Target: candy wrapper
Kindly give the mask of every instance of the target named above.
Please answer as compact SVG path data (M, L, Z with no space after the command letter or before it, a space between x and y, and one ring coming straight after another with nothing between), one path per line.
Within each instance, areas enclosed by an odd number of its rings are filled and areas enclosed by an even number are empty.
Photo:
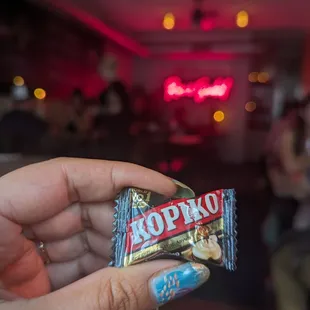
M222 189L207 193L197 197L191 189L177 181L178 190L173 198L168 199L161 195L150 191L133 188L124 189L119 195L116 201L114 220L113 252L111 266L123 267L154 259L165 258L171 258L197 262L205 264L211 263L224 267L229 270L235 270L236 251L235 191L231 189Z

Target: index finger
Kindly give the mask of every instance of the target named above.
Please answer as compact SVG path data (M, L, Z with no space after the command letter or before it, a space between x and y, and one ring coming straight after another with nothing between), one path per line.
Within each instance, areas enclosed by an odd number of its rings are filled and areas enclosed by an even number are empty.
M128 163L98 160L65 158L60 158L32 165L19 169L0 178L0 215L20 224L32 224L45 220L58 213L72 203L77 201L84 202L99 202L113 199L120 190L125 187L137 187L153 191L168 196L173 195L176 190L174 183L167 177L159 173L143 167Z

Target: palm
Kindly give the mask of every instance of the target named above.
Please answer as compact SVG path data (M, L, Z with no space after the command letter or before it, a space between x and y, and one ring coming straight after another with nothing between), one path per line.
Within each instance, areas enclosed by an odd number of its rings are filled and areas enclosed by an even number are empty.
M143 168L128 164L99 161L66 159L61 161L51 161L18 170L0 179L0 289L4 288L21 296L28 297L39 296L66 285L107 265L109 259L111 244L113 209L113 199L119 190L125 186L145 187L166 195L174 194L175 188L171 181L159 174ZM35 245L30 239L44 241L51 263L45 266L37 251Z

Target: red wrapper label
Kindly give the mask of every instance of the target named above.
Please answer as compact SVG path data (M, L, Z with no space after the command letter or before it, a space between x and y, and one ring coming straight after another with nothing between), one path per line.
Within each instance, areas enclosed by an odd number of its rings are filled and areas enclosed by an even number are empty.
M127 228L125 253L130 254L164 240L173 237L207 223L210 223L222 217L223 213L223 190L218 190L213 192L205 194L199 197L190 199L179 199L155 207L138 216L134 217L127 223Z

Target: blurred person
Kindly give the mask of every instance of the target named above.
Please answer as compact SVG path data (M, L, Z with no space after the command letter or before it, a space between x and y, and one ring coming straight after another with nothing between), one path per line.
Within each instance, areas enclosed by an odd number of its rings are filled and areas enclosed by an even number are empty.
M171 179L151 170L128 163L66 158L53 160L28 166L10 173L0 179L0 189L1 193L0 212L0 310L54 310L58 309L67 310L120 310L144 310L153 309L194 290L208 279L209 271L206 266L195 263L183 263L172 260L156 260L123 268L107 267L111 253L111 240L113 227L114 199L124 187L135 187L153 191L169 197L175 194L176 188ZM166 286L166 277L178 276L178 285L172 288L173 294L169 297L162 297L162 291Z
M266 244L272 248L277 242L281 235L292 228L292 222L298 206L298 202L293 196L288 184L285 164L282 159L283 155L283 139L287 132L291 132L295 128L297 108L299 104L298 100L285 102L283 111L279 119L274 122L267 137L264 150L264 157L262 161L262 166L271 203L271 209L263 227L263 237Z
M304 169L302 171L302 175L299 176L300 183L304 185L303 186L298 193L298 198L300 202L300 206L295 216L293 225L295 230L299 230L310 229L310 184L310 168L308 164L308 161L310 157L310 95L304 99L300 108L299 108L297 121L296 126L296 151L299 155L300 152L305 157L300 159L300 165L304 165Z
M48 131L48 124L34 112L34 102L32 98L29 98L25 100L15 100L11 111L7 112L0 121L0 141L1 151L7 153L22 153L27 152L34 153L40 150L41 140Z
M297 199L301 201L305 198L309 196L310 190L309 167L310 169L310 151L309 147L310 139L310 97L307 97L298 104L296 111L295 116L284 131L279 140L279 157L278 168L274 172L278 174L282 180L282 184L287 185L282 187L286 193L290 193ZM281 184L280 184L278 193L280 190Z
M145 133L157 133L160 129L160 121L157 119L155 111L154 112L152 104L153 102L152 97L148 95L143 87L136 87L132 93L132 104L133 116L132 123L130 129L130 133L133 135L137 135Z
M309 180L310 156L309 144L310 138L310 104L309 96L302 101L298 107L294 124L286 129L281 140L281 156L284 168L288 177L287 180L279 178L279 181L286 182L287 191L300 203L292 224L294 230L285 236L281 242L279 248L272 256L272 274L279 310L292 309L307 309L308 296L310 287L310 248L309 244L310 232L310 178Z
M75 89L72 95L70 104L71 104L69 112L69 120L66 126L66 131L73 135L85 137L91 129L92 121L90 110L86 105L85 99L81 90L79 89Z
M288 126L293 123L296 117L296 112L300 102L297 100L289 100L284 103L283 111L278 119L274 121L267 137L265 145L264 153L268 155L269 154L273 152L276 152L277 147L277 143L282 134Z
M112 56L108 55L101 60L98 69L102 79L108 83L107 87L102 92L99 97L100 105L100 110L94 121L94 127L97 137L105 141L105 146L106 156L111 159L128 160L127 155L131 153L132 141L131 143L130 129L133 119L133 115L130 102L130 96L126 86L118 77L117 72L117 60Z
M117 61L114 56L110 55L104 56L99 65L99 73L103 80L107 83L107 87L102 91L99 97L100 107L100 111L96 123L96 128L105 128L107 134L119 137L126 136L129 134L129 128L132 121L132 111L130 101L130 96L126 86L118 77L117 70L118 68Z
M149 166L155 160L154 148L164 129L157 117L152 105L152 98L148 95L143 87L138 86L133 89L132 94L132 107L133 113L132 122L130 126L130 133L133 139L132 157L131 160L132 162L140 164Z

